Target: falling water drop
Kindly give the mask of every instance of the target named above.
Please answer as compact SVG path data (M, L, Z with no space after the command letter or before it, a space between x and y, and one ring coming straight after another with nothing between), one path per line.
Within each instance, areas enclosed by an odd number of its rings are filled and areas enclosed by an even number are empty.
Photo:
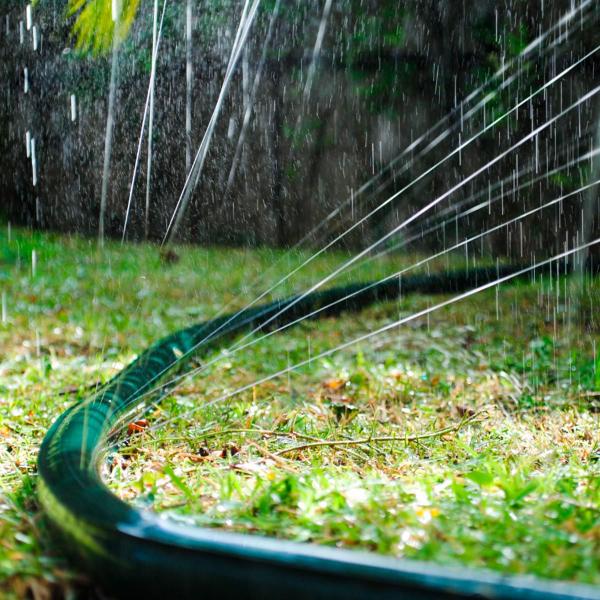
M372 173L374 176L375 172L375 147L373 142L371 145L371 159Z
M38 31L37 26L34 25L32 29L32 34L33 50L37 52L38 46Z
M495 300L496 316L496 320L500 320L500 316L499 297L499 286L495 286Z
M32 276L35 276L37 271L37 254L36 250L32 250L31 259L31 272Z
M26 66L24 69L24 94L27 94L29 90L29 78L28 69Z
M520 250L520 255L522 258L524 250L523 229L522 222L519 222L519 230Z
M27 4L26 9L26 26L28 31L31 30L32 24L32 9L31 4Z
M235 119L234 117L230 117L227 134L227 139L232 140L235 134L236 128L236 124Z
M37 164L36 155L35 142L35 138L31 138L30 149L32 169L32 180L34 188L37 184Z
M70 102L71 122L75 122L77 118L77 111L76 96L73 94L71 94L70 98Z
M26 131L26 154L27 158L31 158L31 135L30 130Z
M112 0L112 6L111 4L112 14L112 18L113 22L117 22L121 13L121 1L119 0Z

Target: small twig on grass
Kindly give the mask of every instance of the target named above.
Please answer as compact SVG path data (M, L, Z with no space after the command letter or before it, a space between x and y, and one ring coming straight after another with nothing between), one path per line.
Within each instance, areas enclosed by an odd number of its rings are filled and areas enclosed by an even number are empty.
M437 437L460 430L464 425L475 420L478 416L487 411L481 410L465 418L455 425L424 434L413 435L401 437L397 436L370 436L365 438L345 440L323 440L302 444L287 448L277 452L277 456L297 451L322 447L332 447L385 442L402 442L406 443Z
M298 433L294 431L280 431L260 429L250 428L235 428L231 429L216 430L205 433L198 436L180 436L161 438L160 442L169 441L181 441L194 442L217 437L221 437L238 434L250 434L261 435L269 437L293 437L310 441L321 441L320 438L304 434Z
M235 428L209 432L198 436L179 436L160 439L161 442L168 441L185 441L189 442L194 441L205 440L213 438L239 434L248 434L261 435L267 437L291 437L312 442L326 442L321 438L293 431L281 431L250 428ZM360 454L350 449L345 449L347 453L361 460L366 460Z

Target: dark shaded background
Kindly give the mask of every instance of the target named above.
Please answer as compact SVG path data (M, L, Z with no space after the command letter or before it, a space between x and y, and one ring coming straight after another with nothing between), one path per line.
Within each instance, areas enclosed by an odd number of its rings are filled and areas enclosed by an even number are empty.
M598 6L586 12L585 21L575 23L568 40L546 55L535 54L515 82L472 119L461 118L458 102L560 18L574 4L569 1L405 0L334 0L310 96L305 102L303 93L324 3L283 0L235 185L224 193L248 93L267 30L273 2L264 2L226 101L199 186L192 200L178 239L199 243L291 246L410 143L444 116L453 133L402 174L404 159L368 193L349 205L323 229L330 239L448 153L452 148L598 44ZM63 0L40 0L33 14L40 33L40 48L34 53L28 31L23 44L19 43L19 21L24 19L26 2L3 2L0 36L0 206L6 220L31 226L92 235L97 234L111 56L95 57L75 52ZM593 58L443 165L344 240L355 248L375 239L572 102L599 83L599 60ZM185 2L171 2L167 11L158 65L150 226L150 238L161 240L185 180ZM120 69L107 224L107 235L121 236L150 69L152 2L143 1L136 22L120 54ZM194 2L193 65L193 147L198 147L222 83L241 4L232 0ZM535 176L595 147L599 102L593 99L483 174L439 206L440 210L529 166ZM486 240L486 249L498 254L544 255L582 238L581 211L587 197L582 195L527 227L497 234ZM508 193L501 210L483 211L450 227L452 236L463 237L578 186L588 180L594 165L588 162L518 193ZM144 150L128 233L131 240L144 238L145 158ZM28 129L36 140L39 182L34 188L24 146ZM445 231L418 243L428 249L448 242ZM77 96L78 119L70 121L70 94ZM24 94L24 67L29 71L29 92Z

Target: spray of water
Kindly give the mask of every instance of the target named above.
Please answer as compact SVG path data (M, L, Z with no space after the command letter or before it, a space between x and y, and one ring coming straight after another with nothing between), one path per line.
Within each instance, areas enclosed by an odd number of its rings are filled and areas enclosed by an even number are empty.
M246 2L235 38L226 74L212 115L179 198L168 225L162 244L173 240L180 226L188 204L200 178L206 157L208 153L217 121L236 66L238 62L249 32L256 15L260 0L255 0L248 10L248 0Z
M152 61L150 78L141 127L132 177L122 235L122 243L125 241L127 229L140 159L144 133L146 126L146 120L150 112L150 119L148 135L148 164L146 192L145 233L147 238L148 231L149 213L149 197L152 155L152 137L154 105L154 93L157 61L167 0L164 0L163 5L160 22L160 26L156 32L157 18L157 0L155 0L155 9L153 23L153 38Z

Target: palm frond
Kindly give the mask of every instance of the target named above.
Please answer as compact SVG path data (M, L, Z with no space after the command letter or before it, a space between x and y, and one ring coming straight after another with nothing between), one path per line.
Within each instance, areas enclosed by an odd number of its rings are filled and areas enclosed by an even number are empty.
M107 53L111 50L115 36L120 43L127 35L135 19L140 0L121 0L121 14L117 24L112 19L112 0L69 0L67 11L68 17L75 17L73 28L73 34L76 39L76 47L79 51L96 55Z

